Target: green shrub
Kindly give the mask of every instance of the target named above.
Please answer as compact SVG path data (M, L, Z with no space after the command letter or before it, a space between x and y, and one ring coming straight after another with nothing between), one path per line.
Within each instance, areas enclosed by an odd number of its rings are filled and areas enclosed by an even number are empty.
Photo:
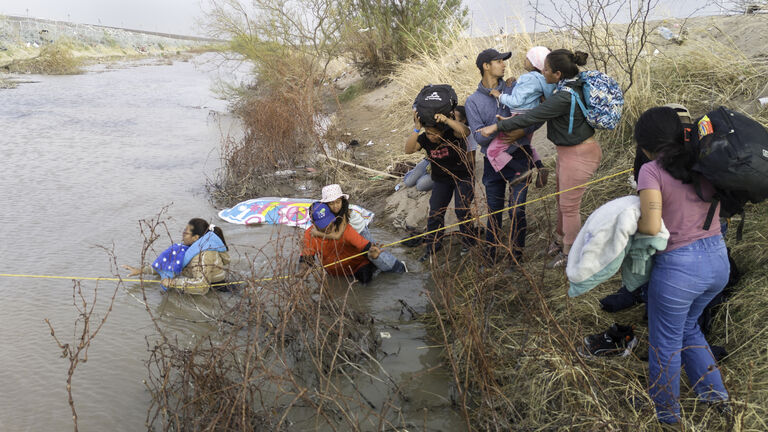
M78 74L82 72L81 67L81 60L73 56L71 43L62 39L42 47L38 56L27 60L16 61L8 65L8 71L14 73L26 73L56 75L63 75Z
M398 62L411 57L416 53L433 51L467 25L467 8L463 6L461 0L418 0L403 2L396 0L347 0L345 9L353 11L343 28L341 40L347 54L361 72L378 76L387 75L396 69Z

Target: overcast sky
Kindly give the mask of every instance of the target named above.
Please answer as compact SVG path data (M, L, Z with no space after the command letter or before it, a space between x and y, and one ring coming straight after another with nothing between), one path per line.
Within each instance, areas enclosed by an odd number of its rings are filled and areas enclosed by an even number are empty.
M24 16L68 21L188 35L203 35L196 22L203 16L202 5L208 4L208 0L11 0L0 0L0 14ZM476 36L481 34L496 33L503 27L512 32L519 21L517 17L522 15L527 31L533 31L533 11L528 5L528 0L464 0L469 7L472 20L472 34ZM686 16L706 1L699 0L661 0L657 9L657 17ZM538 0L540 8L551 11L553 3L556 7L567 7L568 2L561 0ZM715 8L709 8L710 13L718 10Z

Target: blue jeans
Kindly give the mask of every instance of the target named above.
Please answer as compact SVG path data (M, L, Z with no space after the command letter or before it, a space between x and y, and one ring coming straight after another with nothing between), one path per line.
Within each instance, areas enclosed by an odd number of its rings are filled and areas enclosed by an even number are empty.
M371 281L376 273L377 269L383 272L404 273L406 270L404 263L396 258L389 251L381 251L377 258L368 257L371 262L359 269L354 274L354 278L364 284L366 284Z
M428 232L444 227L445 212L453 197L455 213L458 221L465 221L471 217L471 205L474 198L474 191L471 179L456 179L447 181L434 181L433 187L430 198L430 206L427 227ZM459 226L462 237L462 242L466 245L474 245L476 234L472 228L473 223L469 222ZM425 241L435 250L439 249L441 239L444 235L444 231L425 235Z
M375 243L374 239L371 233L369 228L366 225L366 227L358 233L364 238L370 242Z
M383 272L388 272L403 273L405 270L400 260L399 260L392 254L386 250L382 250L378 257L374 259L369 256L369 260L380 270Z
M730 268L725 244L720 234L712 237L701 239L683 247L655 256L648 291L649 363L649 392L655 404L659 422L674 423L680 420L680 368L684 366L690 383L700 400L711 402L728 399L728 394L723 384L721 375L698 323L698 319L705 307L725 286L728 280Z
M409 171L404 175L403 182L406 187L416 187L417 190L422 191L427 191L431 190L433 186L433 182L430 175L428 174L426 170L429 165L429 161L426 159L422 159Z
M484 157L484 169L482 181L486 190L488 208L490 214L505 208L505 196L508 183L532 168L532 163L527 159L513 159L500 171L496 172L487 157ZM527 230L527 223L524 205L508 210L511 223L511 231L510 235L512 242L511 247L514 258L519 260L522 256ZM490 246L488 256L492 261L496 259L498 245L503 243L503 238L499 232L502 225L503 212L499 212L488 217L486 240ZM527 198L529 180L525 179L516 184L509 186L510 192L508 200L508 206L524 203Z

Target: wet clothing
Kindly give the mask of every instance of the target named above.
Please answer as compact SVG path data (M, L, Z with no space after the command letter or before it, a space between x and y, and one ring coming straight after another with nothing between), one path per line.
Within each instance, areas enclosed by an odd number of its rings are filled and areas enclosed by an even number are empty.
M174 288L189 294L200 295L204 295L209 291L211 284L217 284L226 281L230 262L230 257L228 253L214 250L205 250L195 255L183 269L180 276L171 279L168 288Z
M464 138L460 138L455 136L452 129L448 128L443 133L443 137L440 142L434 143L428 139L426 133L420 134L417 139L417 143L426 151L431 167L431 177L434 182L454 182L454 178L463 179L468 179L470 175L468 164L467 142Z
M567 91L560 90L555 92L542 103L536 107L509 119L497 121L498 131L508 131L526 128L547 121L547 138L557 146L571 146L580 144L594 135L594 130L587 122L581 109L577 106L574 110L574 117L572 133L568 132L569 126L571 103L571 94ZM583 100L583 81L579 78L565 80L565 85L573 89Z
M370 233L367 228L362 233L358 233L350 224L345 224L341 239L327 239L314 230L314 226L310 226L305 232L303 248L301 254L301 261L311 264L314 256L318 255L321 262L328 274L336 276L352 276L363 284L368 282L372 279L376 269L386 272L402 273L407 271L404 264L389 252L382 250L376 259L367 254L361 255L347 260L343 259L368 251L372 244L370 240Z
M327 239L313 235L313 225L305 230L303 248L301 254L303 261L311 262L311 257L317 255L323 266L339 261L369 250L371 243L362 236L347 223L341 238L336 240ZM351 276L364 266L370 263L367 254L325 267L327 273L334 276Z

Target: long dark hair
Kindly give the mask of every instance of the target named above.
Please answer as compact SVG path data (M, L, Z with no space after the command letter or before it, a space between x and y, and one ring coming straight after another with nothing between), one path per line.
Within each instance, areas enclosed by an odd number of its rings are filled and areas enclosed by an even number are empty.
M548 54L545 60L552 72L561 72L562 76L562 79L569 79L579 75L579 66L585 66L589 54L581 51L572 52L566 49L556 49Z
M199 218L194 218L189 220L188 225L192 226L192 235L197 235L201 237L206 233L209 229L210 224L206 220ZM224 237L222 229L218 226L215 226L213 230L214 234L218 236L224 244L226 248L227 246L226 241Z
M333 213L337 216L333 223L334 224L334 228L338 229L343 221L349 224L350 215L349 202L344 196L340 197L342 201L342 205L340 211L337 213Z
M691 183L692 179L691 169L695 161L695 154L684 139L683 126L677 113L674 109L667 107L655 107L649 109L642 114L637 121L634 130L634 137L638 147L656 155L659 165L674 178L686 183Z

